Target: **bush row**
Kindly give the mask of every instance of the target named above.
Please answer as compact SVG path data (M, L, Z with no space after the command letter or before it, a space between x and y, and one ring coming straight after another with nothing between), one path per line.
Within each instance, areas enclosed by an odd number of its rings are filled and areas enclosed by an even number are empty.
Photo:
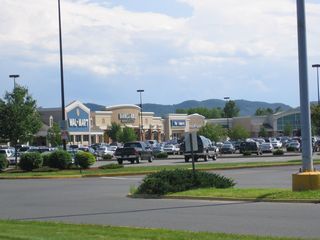
M2 154L0 154L0 171L2 171L8 167L9 163L7 159L6 155Z
M22 154L20 158L19 167L23 170L27 171L31 171L35 169L38 169L44 166L51 168L63 170L61 169L68 169L72 167L73 163L71 154L66 151L58 150L51 153L45 153L41 154L36 152ZM93 154L86 152L79 151L75 154L74 159L74 163L82 168L86 169L93 164L96 160Z
M236 184L232 179L222 176L218 174L205 172L195 171L195 175L192 170L182 169L176 169L174 170L163 170L159 172L150 174L146 176L143 180L142 184L137 188L136 194L141 194L162 195L170 193L185 191L190 189L211 187L218 188L228 188L232 187Z

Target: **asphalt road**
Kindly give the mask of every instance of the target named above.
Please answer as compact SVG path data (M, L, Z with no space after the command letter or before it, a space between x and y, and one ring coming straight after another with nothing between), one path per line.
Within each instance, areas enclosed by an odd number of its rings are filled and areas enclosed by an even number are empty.
M266 153L261 156L251 155L253 156L244 156L241 154L228 154L220 155L216 161L213 161L210 159L206 162L203 161L203 159L199 159L199 160L196 164L220 163L243 162L264 162L285 161L302 159L301 153L287 153L282 156L275 156L269 153ZM142 160L139 165L144 166L157 165L155 166L166 165L170 165L185 164L184 157L183 155L169 155L168 159L157 159L150 163L146 160ZM97 161L93 167L96 167L110 163L118 163L114 157L112 160L104 161ZM137 164L131 164L127 161L124 161L124 166L137 166ZM313 158L320 158L320 156L316 153Z
M129 177L97 178L58 180L0 180L0 187L1 192L0 197L1 206L0 211L0 219L59 221L78 223L88 223L110 225L147 227L204 231L280 236L311 237L320 238L319 218L320 210L318 204L265 203L180 200L152 199L132 199L125 197L131 186L137 186L142 176ZM219 172L236 180L239 187L276 187L291 188L291 174L297 171L297 167L278 167L276 168L265 168L219 171Z

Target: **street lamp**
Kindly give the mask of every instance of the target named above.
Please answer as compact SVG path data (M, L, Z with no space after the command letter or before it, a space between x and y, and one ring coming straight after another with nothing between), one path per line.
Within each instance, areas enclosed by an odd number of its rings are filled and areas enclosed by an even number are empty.
M17 74L12 74L14 75L9 75L9 78L13 78L14 80L14 88L16 88L16 83L15 79L19 77L21 77Z
M318 100L318 105L320 105L320 101L319 86L319 70L320 64L316 64L312 65L312 67L317 69L317 86Z
M136 91L140 94L140 113L139 128L139 136L141 142L142 140L142 136L143 124L142 109L142 92L144 92L144 90L143 89L140 89Z
M65 134L66 129L65 118L66 120L65 111L65 106L64 87L64 82L63 65L63 61L62 44L62 40L61 21L61 17L60 4L60 0L58 0L58 9L59 27L59 33L60 59L60 65L61 83L61 104L62 118L63 130ZM66 150L66 139L64 138L62 139L63 143L63 149Z
M226 112L226 108L225 106L224 113L225 111L225 115L227 118L227 128L229 131L229 117L228 117ZM230 99L230 97L224 97L224 100L229 101Z

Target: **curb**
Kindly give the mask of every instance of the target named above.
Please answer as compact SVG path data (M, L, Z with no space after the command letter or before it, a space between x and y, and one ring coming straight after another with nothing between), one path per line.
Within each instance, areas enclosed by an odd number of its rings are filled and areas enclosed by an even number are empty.
M246 198L238 198L218 197L203 197L173 196L168 196L148 195L136 195L128 194L127 197L132 198L154 199L164 199L185 200L195 200L216 201L232 201L253 202L260 202L281 203L308 203L319 204L320 200L316 200L298 199L289 200L283 199L266 199Z

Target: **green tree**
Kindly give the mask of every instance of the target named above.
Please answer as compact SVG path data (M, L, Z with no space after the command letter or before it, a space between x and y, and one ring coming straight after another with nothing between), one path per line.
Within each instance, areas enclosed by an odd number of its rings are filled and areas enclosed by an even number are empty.
M120 141L126 143L126 142L135 141L137 140L137 136L135 132L132 128L126 127L124 129L123 127L122 133L120 135Z
M224 117L229 118L235 117L239 116L240 109L237 107L235 101L229 100L231 101L227 101L223 110L224 110Z
M275 112L270 108L258 108L257 110L256 108L255 116L263 116L272 114Z
M267 137L268 135L266 128L262 126L260 129L259 133L259 137Z
M311 115L312 127L316 135L319 135L320 133L320 105L314 104L312 105L311 106Z
M24 143L32 139L32 138L40 129L42 124L39 113L37 111L36 101L28 93L28 89L23 87L17 84L12 92L6 92L4 99L0 99L0 138L8 141L14 146L17 151L17 143Z
M284 128L283 132L285 136L292 136L293 130L293 128L291 124L286 124L284 127Z
M178 114L187 114L187 110L185 109L176 109L176 111L174 111Z
M228 134L230 138L235 140L239 139L243 139L248 138L250 137L250 133L243 127L238 125L236 126L235 126L230 129L229 128L229 132Z
M217 125L209 124L207 122L207 124L201 127L200 128L198 132L199 135L202 135L208 138L212 141L216 142L220 141L226 137L226 131L221 125Z
M120 141L120 137L122 132L121 125L114 122L111 123L111 128L107 130L107 133L108 135L112 140L117 142Z
M52 127L48 129L47 136L47 140L49 144L53 147L56 147L62 145L61 132L60 126L56 123L55 124L54 122Z

